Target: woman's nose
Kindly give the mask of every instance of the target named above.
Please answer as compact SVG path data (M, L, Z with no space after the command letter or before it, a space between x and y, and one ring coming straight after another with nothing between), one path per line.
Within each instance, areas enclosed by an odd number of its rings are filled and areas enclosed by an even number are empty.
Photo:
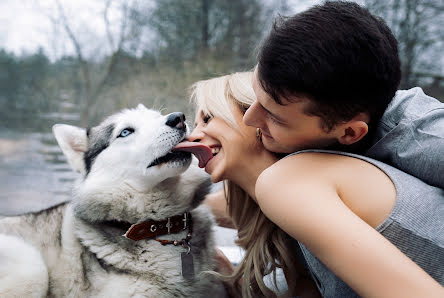
M202 131L199 127L196 127L191 133L188 137L188 140L192 142L200 142L202 139L204 135Z

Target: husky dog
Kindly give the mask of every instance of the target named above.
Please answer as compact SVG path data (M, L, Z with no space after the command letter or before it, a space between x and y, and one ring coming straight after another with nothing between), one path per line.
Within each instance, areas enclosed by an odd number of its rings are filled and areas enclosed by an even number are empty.
M38 213L0 219L0 297L225 297L223 285L209 274L201 272L214 269L213 242L211 232L213 222L208 210L202 206L198 207L210 183L206 174L193 163L191 152L200 151L197 155L203 163L212 154L194 143L183 142L187 132L183 113L174 113L164 116L139 104L136 109L127 109L106 119L98 126L87 130L67 125L55 125L53 131L62 150L73 169L83 174L74 189L72 201Z

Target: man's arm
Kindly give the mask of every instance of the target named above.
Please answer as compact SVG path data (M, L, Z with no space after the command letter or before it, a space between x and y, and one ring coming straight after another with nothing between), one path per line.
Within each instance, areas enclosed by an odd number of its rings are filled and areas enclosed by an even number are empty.
M444 189L444 103L424 94L420 88L413 88L409 90L398 91L392 103L388 108L381 120L376 132L376 137L373 144L364 155L384 162L393 166L422 180L428 184L434 186Z

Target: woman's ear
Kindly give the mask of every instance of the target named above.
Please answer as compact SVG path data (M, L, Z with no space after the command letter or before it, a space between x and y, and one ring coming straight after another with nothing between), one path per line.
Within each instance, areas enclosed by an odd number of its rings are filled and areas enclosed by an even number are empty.
M368 132L368 128L369 116L363 113L360 113L351 120L343 124L338 127L339 132L339 136L338 140L340 144L346 145L350 145L355 143L362 139Z

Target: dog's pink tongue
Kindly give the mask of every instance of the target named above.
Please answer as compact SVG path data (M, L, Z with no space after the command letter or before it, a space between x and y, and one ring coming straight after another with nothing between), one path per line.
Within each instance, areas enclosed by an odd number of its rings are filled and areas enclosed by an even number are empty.
M198 158L199 162L199 166L200 168L204 168L208 162L213 156L212 153L211 148L201 143L195 142L184 141L175 146L172 150L173 151L183 151L190 152L196 156Z

